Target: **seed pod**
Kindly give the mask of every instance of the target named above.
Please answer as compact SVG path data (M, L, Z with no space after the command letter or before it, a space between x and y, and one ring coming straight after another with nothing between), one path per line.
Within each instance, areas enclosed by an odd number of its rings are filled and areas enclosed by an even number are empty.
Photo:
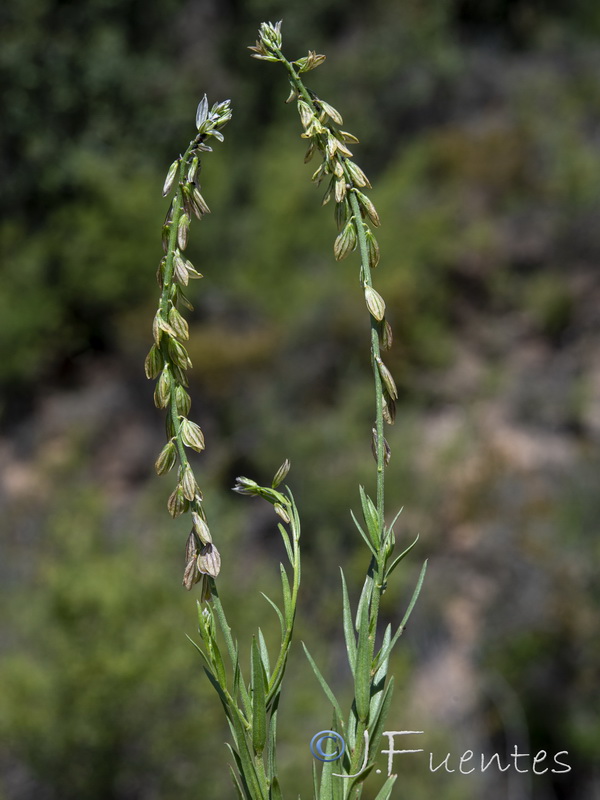
M183 250L187 247L190 219L187 213L181 215L178 225L177 236L178 244L181 250Z
M182 418L180 429L183 443L187 446L192 448L198 452L201 452L205 447L204 436L199 426L195 423L185 418Z
M288 104L292 102L298 97L298 94L296 90L292 85L291 88L289 96L284 103Z
M221 560L220 555L215 545L211 543L203 545L196 560L197 568L200 573L208 575L214 578L218 576L221 566Z
M356 230L353 220L350 220L345 226L341 232L336 238L334 245L334 255L336 260L340 261L346 257L351 252L355 249L357 240Z
M169 194L172 189L177 173L178 168L179 166L180 160L179 158L174 161L170 167L165 180L162 192L162 196L165 197Z
M397 387L389 370L378 356L376 360L381 378L384 385L391 398L395 401L398 397Z
M178 338L178 339L185 340L189 339L189 327L187 322L180 313L174 306L171 306L168 316L169 323Z
M176 461L176 450L175 443L171 440L164 446L155 463L155 467L156 471L159 476L165 474L171 470Z
M371 315L378 321L382 321L385 315L385 311L386 307L385 302L379 293L370 286L366 285L364 291L366 304Z
M181 487L185 498L190 501L194 500L196 494L197 486L193 473L190 467L186 466L183 471L183 474L181 480Z
M188 416L191 406L191 400L190 396L181 385L177 385L175 389L175 402L177 413L183 416Z
M155 344L153 344L145 360L145 374L148 379L154 379L158 377L163 366L163 359L159 349Z
M194 186L192 194L193 205L196 212L196 215L200 220L203 215L210 213L210 209L207 204L200 192L197 186ZM216 131L213 135L217 135Z
M189 506L189 501L184 496L180 485L177 486L170 496L167 502L167 507L170 514L173 518L176 518L187 510Z
M212 537L208 526L205 520L197 512L193 511L192 514L192 520L195 532L203 544L208 544L212 543Z
M290 469L291 465L289 459L286 459L279 468L275 474L272 481L272 488L275 488L281 484L286 477Z

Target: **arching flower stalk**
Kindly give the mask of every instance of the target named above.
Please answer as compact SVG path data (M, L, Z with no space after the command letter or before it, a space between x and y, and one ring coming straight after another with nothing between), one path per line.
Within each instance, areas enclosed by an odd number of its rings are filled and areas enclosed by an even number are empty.
M161 293L153 325L154 342L146 358L145 371L148 378L157 380L154 396L156 407L166 409L166 432L168 440L156 460L155 467L159 476L168 473L177 465L177 482L167 502L168 511L174 518L186 512L191 512L191 530L186 543L183 584L187 590L199 582L202 601L211 598L211 579L218 575L220 568L220 555L212 540L203 505L203 497L187 455L186 447L201 453L205 446L204 436L200 427L188 418L191 403L186 372L192 365L184 343L189 339L188 324L182 313L182 308L193 309L184 291L190 280L203 277L185 256L192 216L200 219L210 211L200 191L199 178L202 154L213 150L207 143L211 138L223 142L221 129L231 118L230 100L218 103L209 109L206 94L198 105L196 117L197 133L182 156L175 160L168 171L163 188L163 196L173 195L162 230L163 256L158 267L157 278Z

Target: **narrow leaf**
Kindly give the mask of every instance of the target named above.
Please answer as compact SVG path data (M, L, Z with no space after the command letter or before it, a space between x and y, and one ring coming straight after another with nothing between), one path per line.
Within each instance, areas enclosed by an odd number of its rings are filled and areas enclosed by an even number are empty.
M376 800L389 800L395 782L397 778L397 775L390 775L380 790L375 799Z
M351 515L354 522L361 535L368 547L374 557L377 558L377 552L368 537L359 523L356 518L353 511L350 511Z
M355 695L356 709L359 720L366 722L368 718L371 677L372 647L372 642L369 636L369 604L365 602L362 606L358 627L358 638L355 668Z
M265 673L267 681L269 680L270 676L270 667L268 650L266 644L264 636L260 627L258 629L258 637L259 649L262 663Z
M353 676L355 675L356 653L356 643L351 610L347 587L343 571L340 566L341 579L342 581L343 603L343 624L348 660Z
M261 659L259 648L255 637L253 635L252 648L252 741L254 751L258 756L262 755L265 746L267 733L266 712L266 692L264 672Z
M418 534L414 541L400 554L396 557L386 572L386 580L389 578L393 571L398 565L410 552L414 547L419 539Z
M334 694L313 659L305 644L302 643L306 656L323 691L331 703L337 716L339 724L342 730L342 735L344 731L344 723L341 708Z
M285 634L285 626L283 616L279 608L265 593L261 592L262 595L269 603L274 609L279 619L281 628L282 638Z

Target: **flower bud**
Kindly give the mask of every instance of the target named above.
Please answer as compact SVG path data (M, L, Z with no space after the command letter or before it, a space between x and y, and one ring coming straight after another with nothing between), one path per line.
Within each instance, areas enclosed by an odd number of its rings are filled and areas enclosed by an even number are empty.
M184 417L181 421L180 431L183 442L186 446L190 447L199 452L201 452L205 447L204 436L199 426L195 423L185 418Z
M154 344L153 344L145 360L145 374L148 379L155 379L159 375L163 365L163 360L159 348Z
M184 496L181 488L179 484L170 496L167 502L167 507L170 514L173 518L176 518L187 510L189 506L189 501Z
M169 338L168 345L168 349L169 355L175 364L177 364L180 368L184 370L188 368L191 368L192 364L186 349L174 338Z
M181 485L184 496L187 500L191 501L195 499L197 489L197 485L192 471L190 467L186 465L181 480Z
M179 158L174 161L170 167L165 180L162 192L162 196L165 197L170 193L174 184L177 172L179 166L180 160Z
M356 230L353 220L349 220L341 232L336 238L334 245L334 257L339 261L343 259L351 252L355 249L357 240Z
M273 507L278 516L287 524L290 523L290 517L287 511L284 506L279 503L275 503Z
M368 179L362 169L352 161L348 160L346 163L347 168L351 175L353 184L356 186L366 187L371 188L371 185Z
M192 520L195 532L202 543L203 544L212 544L212 537L208 526L205 520L197 512L193 511L192 514Z
M371 230L367 228L366 232L366 236L368 252L368 259L370 268L373 269L378 265L380 258L380 253L379 246Z
M171 390L171 376L169 366L166 364L161 373L155 389L154 395L155 403L158 408L165 408L169 402Z
M341 115L335 108L325 101L319 100L318 102L323 111L337 124L339 125L343 124L343 119Z
M286 477L290 469L291 464L288 458L283 463L279 468L275 474L272 481L272 488L277 488L283 481Z
M189 327L187 322L176 308L172 306L169 311L168 318L169 323L176 335L178 339L185 340L189 339Z
M366 195L355 189L355 193L359 201L361 207L361 211L367 216L377 228L380 224L380 219L373 203Z
M197 130L201 128L208 118L208 101L205 93L198 105L196 115L196 124Z
M398 396L397 388L393 378L388 368L384 364L381 358L377 357L376 360L382 381L388 393L393 400L397 400Z
M251 495L259 494L259 488L260 488L256 482L243 476L236 478L236 483L233 488L233 492L234 491L241 494Z
M182 583L187 590L191 590L194 584L195 584L200 580L201 576L197 566L197 558L192 558L187 562Z
M187 213L181 215L179 220L177 232L177 238L179 247L182 251L187 247L190 219Z
M176 461L176 450L175 443L171 440L164 446L155 463L155 467L156 471L159 476L165 474L172 469Z
M391 348L393 341L393 334L392 329L388 321L384 320L383 324L382 333L382 347L387 350Z
M214 544L208 543L203 545L196 560L197 568L200 573L208 575L214 578L218 576L221 566L221 560L219 552Z
M364 288L365 298L366 304L370 313L376 320L380 322L384 319L386 306L385 302L379 293L370 286L366 285Z
M175 402L177 413L183 416L188 416L191 406L191 399L189 394L181 385L177 385L175 389Z

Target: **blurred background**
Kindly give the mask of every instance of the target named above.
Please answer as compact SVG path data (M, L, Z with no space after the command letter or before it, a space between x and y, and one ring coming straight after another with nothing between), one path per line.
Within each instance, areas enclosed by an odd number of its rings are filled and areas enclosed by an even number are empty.
M193 136L196 104L205 91L211 102L231 97L235 114L223 143L204 159L203 192L214 213L192 228L190 256L205 278L193 285L191 417L206 430L207 449L195 462L212 530L224 558L219 587L244 648L258 623L274 641L279 625L259 591L276 594L281 551L271 507L229 491L237 474L267 482L286 456L303 521L304 583L297 631L346 701L350 685L341 631L339 565L344 565L355 603L368 559L348 513L358 509L358 483L373 491L368 325L354 256L340 264L333 260L334 221L303 162L304 146L282 68L248 58L260 21L282 18L286 53L296 59L311 49L328 54L327 64L307 76L308 85L342 112L346 127L362 140L353 153L373 182L382 258L374 280L387 302L396 342L387 360L401 390L387 486L389 520L403 506L396 530L400 545L421 539L385 596L383 621L399 622L424 558L430 559L425 589L392 665L397 687L388 729L425 731L395 744L426 751L396 758L398 798L588 800L600 798L600 604L598 519L600 515L600 6L592 0L306 0L291 7L269 0L86 0L14 0L0 10L1 140L0 465L2 635L0 641L0 799L8 800L230 799L226 725L197 653L184 636L196 634L194 597L181 588L187 521L172 521L165 510L173 479L156 477L152 465L164 441L164 423L142 369L158 294L155 278L166 201L160 195L166 169ZM330 726L329 710L297 643L280 714L280 759L286 796L309 796L312 734ZM457 761L465 750L508 758L515 748L531 756L512 769L460 774ZM540 751L562 754L571 771L533 775L532 756ZM449 752L452 772L429 770L429 751L436 766Z

